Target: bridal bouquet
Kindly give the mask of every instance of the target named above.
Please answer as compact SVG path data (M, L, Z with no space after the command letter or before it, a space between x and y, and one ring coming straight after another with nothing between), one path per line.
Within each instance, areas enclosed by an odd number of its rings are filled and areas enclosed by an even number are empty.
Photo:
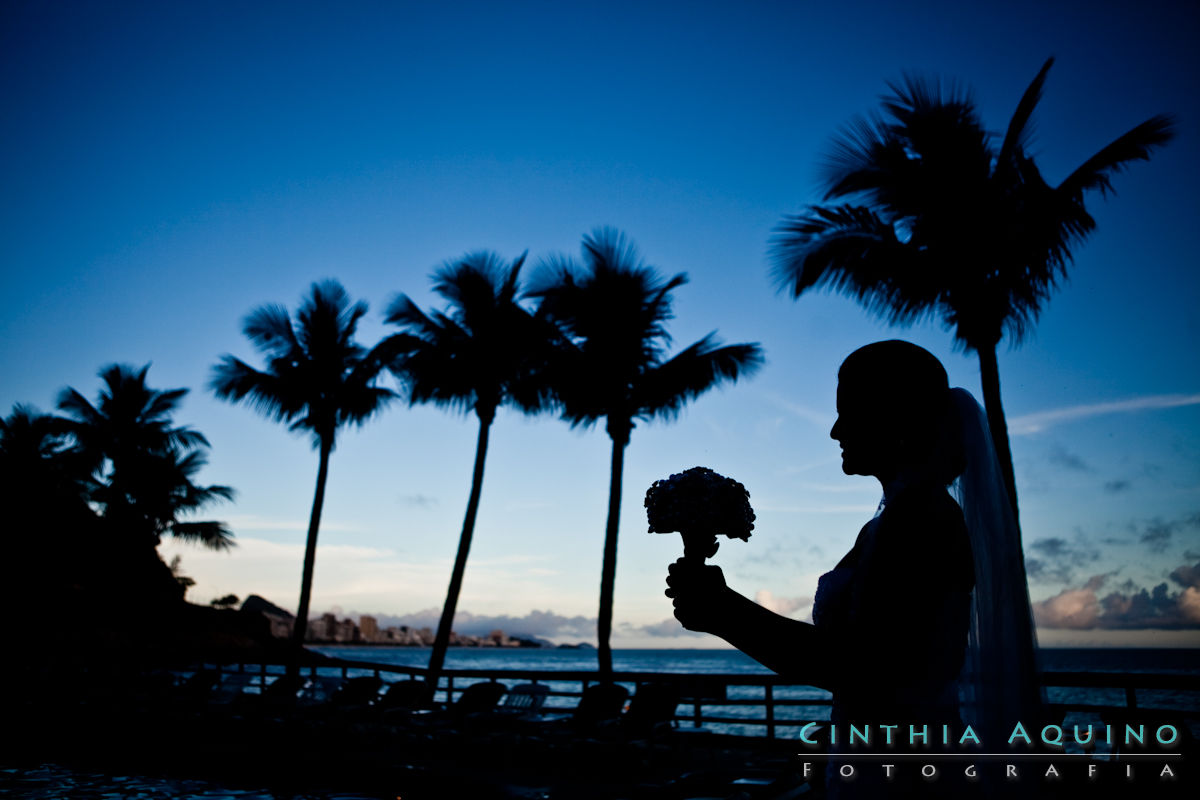
M755 515L749 503L749 493L741 483L704 467L696 467L654 482L647 491L644 503L651 533L679 532L684 536L685 558L698 557L701 561L717 552L717 535L747 540L753 531Z

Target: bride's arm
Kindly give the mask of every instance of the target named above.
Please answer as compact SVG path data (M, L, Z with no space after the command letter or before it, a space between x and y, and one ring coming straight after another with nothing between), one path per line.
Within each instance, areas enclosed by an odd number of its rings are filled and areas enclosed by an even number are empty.
M831 689L836 670L831 669L832 656L837 650L824 631L811 624L790 619L768 610L726 586L721 569L714 566L695 567L680 560L669 568L667 597L673 597L676 617L686 629L714 634L778 674L821 688Z
M833 678L829 667L834 648L823 631L812 624L791 619L770 611L731 589L727 589L726 601L729 610L719 622L719 628L712 632L778 674L818 687L832 690Z

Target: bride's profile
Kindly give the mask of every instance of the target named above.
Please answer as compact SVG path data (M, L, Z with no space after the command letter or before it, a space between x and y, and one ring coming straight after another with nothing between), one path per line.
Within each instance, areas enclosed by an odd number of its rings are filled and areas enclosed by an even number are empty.
M908 342L893 340L866 345L847 356L838 373L837 419L829 435L840 445L844 473L875 477L884 494L876 515L863 526L852 549L817 583L812 625L775 614L727 587L720 568L681 561L670 566L667 582L677 618L686 628L717 635L777 673L833 692L831 723L845 732L849 724L872 727L877 735L868 751L886 751L879 725L896 725L905 747L909 725L928 726L931 744L940 744L943 724L960 733L969 724L982 744L1003 746L1016 721L1037 719L1040 695L1034 665L1034 642L1019 539L982 410L968 391L950 388L944 366L929 352ZM934 796L953 787L925 782L916 770L896 770L891 777L857 762L853 782L835 776L846 735L832 745L827 782L830 797Z

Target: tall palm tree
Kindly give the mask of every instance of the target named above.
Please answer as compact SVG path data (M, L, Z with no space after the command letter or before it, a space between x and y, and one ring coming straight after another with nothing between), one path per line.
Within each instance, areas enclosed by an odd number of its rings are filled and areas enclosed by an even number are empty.
M315 283L303 299L294 324L282 305L263 305L252 311L244 321L243 332L266 358L266 369L261 371L228 354L213 369L210 387L218 397L234 402L245 401L265 417L289 424L289 431L308 431L319 454L318 472L307 535L300 599L293 634L294 657L290 666L295 675L307 625L319 524L324 498L330 455L335 446L337 430L349 422L359 426L395 397L393 392L374 383L387 362L387 348L382 345L367 350L353 341L358 321L368 310L365 302L352 303L344 288L334 280Z
M996 347L1006 334L1013 345L1021 343L1072 260L1072 250L1096 227L1083 202L1088 191L1112 192L1110 177L1173 138L1173 119L1166 115L1153 116L1102 148L1054 187L1045 181L1027 150L1032 131L1031 120L1053 60L1049 58L1023 94L997 151L969 93L908 76L883 99L884 118L855 121L836 138L825 176L825 205L816 205L782 223L772 246L779 285L798 296L812 287L829 287L849 294L894 325L937 315L954 333L955 345L978 354L985 407L1014 512L1018 506L1006 421L1002 408Z
M210 445L200 432L173 424L172 415L188 389L155 390L145 383L149 365L136 369L128 365L112 364L99 371L104 384L95 406L72 387L61 391L57 407L69 417L62 423L74 441L74 451L92 474L89 499L101 509L111 534L135 537L156 547L164 533L220 551L232 547L232 535L223 523L212 521L185 521L180 517L220 500L232 499L233 490L225 486L199 486L192 479L205 462L203 451Z
M551 382L563 406L563 418L573 426L590 425L604 417L612 445L610 489L603 559L598 624L598 656L601 675L611 676L612 660L610 642L624 453L637 420L674 419L686 403L717 385L753 373L763 362L762 350L757 344L719 345L712 333L668 358L669 336L665 325L671 317L671 291L686 283L686 275L678 274L664 282L653 268L644 264L632 242L615 229L602 228L583 239L583 265L564 257L549 260L545 278L529 294L541 301L537 312L556 323L566 340L563 355L551 369Z
M411 404L430 403L457 411L473 411L480 421L471 486L454 566L429 665L429 682L435 686L445 659L480 501L490 429L500 405L514 406L529 414L546 408L551 399L542 368L550 342L548 327L518 304L518 281L525 254L507 266L493 253L477 252L445 265L434 274L434 291L449 305L446 311L426 315L408 296L400 295L389 305L386 322L402 326L403 331L390 341L400 355L392 365L394 374L407 386Z

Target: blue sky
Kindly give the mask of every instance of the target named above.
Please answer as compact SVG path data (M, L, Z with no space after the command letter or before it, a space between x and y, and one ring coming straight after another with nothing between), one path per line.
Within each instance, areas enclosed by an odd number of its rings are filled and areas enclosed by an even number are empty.
M858 345L899 334L932 350L956 383L979 394L977 366L936 322L897 332L839 296L779 297L768 278L767 241L781 217L817 200L817 168L833 134L854 115L865 113L906 69L970 84L986 121L999 132L1045 57L1057 57L1037 118L1036 157L1052 182L1121 133L1157 112L1178 115L1178 139L1115 179L1116 197L1090 203L1098 225L1024 346L1000 352L1001 380L1011 427L1026 541L1045 644L1200 644L1200 416L1198 231L1197 12L1178 3L795 2L731 3L5 3L0 11L0 266L0 408L24 401L49 411L64 385L94 397L102 364L150 362L153 386L193 388L177 418L205 433L214 446L204 480L235 486L238 500L211 513L229 521L241 545L229 555L165 544L197 581L191 600L255 592L294 608L316 460L308 442L204 391L210 368L223 353L252 357L240 320L259 303L296 304L312 281L332 276L373 307L360 339L382 337L381 309L399 291L430 307L429 274L444 260L484 247L508 257L577 252L582 235L600 224L622 228L664 274L687 272L671 330L681 347L716 328L725 342L759 341L769 361L756 378L696 401L675 424L639 426L627 454L616 608L617 646L706 646L716 641L676 634L661 580L681 548L676 537L646 535L640 496L652 480L700 463L736 477L750 489L759 520L752 540L727 544L717 557L736 589L803 619L818 577L845 552L879 500L876 483L842 475L831 439L837 364ZM344 438L333 456L312 606L417 619L442 603L469 485L475 422L439 411L399 406ZM551 639L587 639L598 591L610 445L602 430L571 431L560 421L501 415L494 428L480 515L460 606L482 625L501 615ZM1144 630L1146 603L1192 621L1181 631Z

